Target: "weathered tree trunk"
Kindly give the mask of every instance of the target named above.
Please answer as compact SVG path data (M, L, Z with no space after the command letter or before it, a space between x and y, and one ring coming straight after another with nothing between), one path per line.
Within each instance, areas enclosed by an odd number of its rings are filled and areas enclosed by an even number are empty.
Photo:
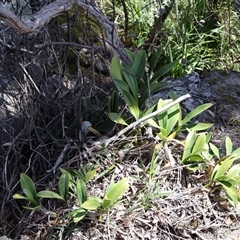
M159 16L157 17L155 17L154 25L150 33L149 32L149 37L147 41L146 42L147 45L150 45L155 42L155 40L158 36L161 31L163 24L166 19L171 11L175 2L175 0L166 0L161 3L161 7L159 10Z
M15 14L5 7L0 3L0 19L8 26L16 30L20 34L26 34L30 33L39 32L45 24L49 22L53 18L69 10L75 6L81 7L82 11L87 12L97 19L102 24L105 29L106 33L106 38L105 40L108 46L107 46L112 53L124 62L130 63L130 61L125 53L123 45L115 30L115 26L101 11L94 2L91 4L87 4L82 1L76 0L58 0L46 6L42 7L39 11L35 12L37 8L41 6L39 1L33 1L31 3L32 11L36 13L24 20L18 18Z

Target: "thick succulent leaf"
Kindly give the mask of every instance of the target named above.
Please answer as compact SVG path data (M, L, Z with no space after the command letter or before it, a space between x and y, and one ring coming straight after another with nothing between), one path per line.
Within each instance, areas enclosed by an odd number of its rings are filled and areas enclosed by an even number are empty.
M154 82L150 84L150 90L151 94L152 94L168 87L169 85L168 83L162 82Z
M228 137L227 136L225 142L226 154L227 156L231 154L232 152L232 142L230 138Z
M123 81L121 80L115 79L113 80L116 87L118 91L122 94L123 91L125 91L129 92L129 88L127 84Z
M51 198L55 199L64 200L64 198L58 194L52 191L46 190L42 191L41 191L37 193L37 196L40 198Z
M123 75L125 81L129 87L130 90L133 95L133 96L137 101L139 92L138 89L138 83L136 78L132 73L128 72L122 71L122 75Z
M234 158L231 156L230 156L225 159L221 161L221 159L220 159L218 164L214 167L211 179L214 180L218 180L218 178L219 178L226 174L229 169L234 161Z
M76 184L76 192L79 205L83 205L81 204L87 200L87 191L85 182L81 179L77 179Z
M181 122L181 126L185 125L188 122L193 118L195 117L204 111L212 106L212 104L210 103L205 103L207 104L203 104L197 107L188 114L187 115Z
M123 179L117 183L112 183L109 187L105 194L104 199L105 200L109 201L110 199L111 205L114 204L117 199L122 196L126 189L128 185L128 178L125 178Z
M37 196L37 192L34 184L31 178L25 174L23 173L21 173L20 178L20 184L22 189L24 193L28 200L29 199L30 199L34 201L34 204L39 205L39 201Z
M111 62L110 73L113 79L116 80L122 80L121 69L121 64L119 60L115 57L113 57Z
M202 134L200 134L195 142L194 147L193 145L192 153L195 153L199 152L198 153L207 149L204 149L206 142L206 136L203 132Z
M159 78L166 74L168 72L179 63L179 60L176 60L164 66L155 73L153 77L152 77L150 81L151 81L151 83L159 80Z
M85 181L86 183L90 181L92 179L93 179L96 174L96 169L95 169L88 171L85 176Z
M213 144L211 143L209 144L212 151L215 156L219 159L220 159L220 153L219 149Z
M87 213L87 210L83 209L78 209L74 211L72 215L73 215L73 222L76 223L77 223L85 217Z
M91 198L87 200L80 206L83 208L87 210L96 210L100 207L101 203L98 198Z
M68 191L69 191L70 181L70 174L67 172L63 172L60 177L58 185L59 192L61 196L65 199L67 199Z
M119 113L115 113L111 112L109 114L109 118L114 122L119 124L128 126L128 123L126 122L126 118Z
M163 52L163 50L161 46L159 46L156 52L153 53L149 63L149 73L150 75L153 71L160 57Z
M237 183L238 182L239 184L240 178L240 164L236 164L231 167L226 175L227 176L235 179Z
M129 49L125 48L125 52L126 52L130 60L133 62L135 58L135 54L131 51Z
M205 123L195 123L191 124L187 124L182 128L180 129L182 130L187 128L191 130L195 130L196 132L201 131L203 131L209 129L211 127L212 127L213 124ZM181 124L182 126L182 121Z
M186 141L185 139L184 150L182 158L182 163L185 163L190 157L192 153L192 148L196 140L196 132L194 131L190 131L187 136Z
M145 71L146 65L146 52L144 50L140 50L135 56L134 60L131 67L134 73L138 80L140 80L142 78Z
M140 113L139 107L138 105L138 101L135 99L133 97L129 92L124 91L123 93L123 97L131 113L135 118L137 120L139 119Z

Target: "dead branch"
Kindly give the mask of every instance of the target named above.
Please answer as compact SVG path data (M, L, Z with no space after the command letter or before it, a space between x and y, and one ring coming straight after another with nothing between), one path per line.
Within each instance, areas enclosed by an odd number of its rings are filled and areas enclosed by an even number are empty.
M0 19L8 26L14 29L17 33L22 34L26 34L30 33L39 32L41 28L53 18L71 9L74 5L79 7L94 17L101 22L106 31L107 35L106 39L104 39L110 48L112 49L113 55L118 57L124 62L129 64L131 63L124 50L124 47L114 28L115 24L108 20L108 18L95 6L81 2L80 0L56 0L56 1L42 8L37 12L28 18L21 20L13 13L5 7L0 3Z

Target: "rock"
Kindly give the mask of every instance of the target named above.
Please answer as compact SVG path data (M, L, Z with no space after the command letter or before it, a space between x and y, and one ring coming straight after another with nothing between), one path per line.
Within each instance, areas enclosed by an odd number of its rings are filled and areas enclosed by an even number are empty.
M201 73L194 72L177 79L169 78L164 79L163 82L167 82L170 86L166 89L156 94L152 97L154 103L159 97L164 99L169 98L170 91L173 91L177 96L181 96L189 93L192 97L188 99L182 103L183 109L186 113L193 110L198 106L204 103L211 102L213 106L210 111L205 112L199 116L197 120L207 122L213 122L223 124L236 124L240 126L240 112L239 108L240 100L240 73L231 71L227 72L215 70L214 71L204 72L199 72Z

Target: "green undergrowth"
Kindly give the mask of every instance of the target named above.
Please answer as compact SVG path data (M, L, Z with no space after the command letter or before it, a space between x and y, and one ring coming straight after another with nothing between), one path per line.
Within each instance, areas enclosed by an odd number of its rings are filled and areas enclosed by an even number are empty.
M166 170L169 176L177 174L176 169L181 169L183 175L193 180L197 175L201 174L201 179L195 182L203 193L207 192L213 204L226 203L233 207L237 206L240 200L239 184L240 180L240 165L237 161L240 157L240 148L234 150L231 138L226 138L224 152L211 142L211 134L209 130L212 124L196 122L197 116L212 106L208 103L199 106L184 116L182 110L182 102L191 96L187 95L177 98L174 92L170 93L171 99L161 99L156 103L146 104L151 96L168 86L161 81L161 76L165 74L178 64L179 59L169 63L158 70L154 70L162 51L161 47L149 56L143 50L135 54L127 49L126 51L132 62L130 66L123 63L113 57L110 71L116 88L109 99L108 110L109 118L116 124L118 131L113 137L99 139L89 147L83 145L83 149L86 153L91 164L82 164L77 168L60 168L60 175L55 179L56 185L51 189L42 189L38 192L38 187L28 175L23 172L20 177L21 194L16 193L13 198L24 202L24 207L29 211L36 212L40 215L47 212L55 221L50 227L51 236L65 239L83 222L91 216L98 222L104 222L111 214L123 211L122 218L142 213L146 211L158 209L157 200L162 199L167 199L173 195L175 190L175 183L168 179L163 174ZM172 153L174 148L179 149L177 156ZM184 140L180 139L180 134L185 136ZM179 182L183 181L179 177ZM190 184L194 185L194 181Z

